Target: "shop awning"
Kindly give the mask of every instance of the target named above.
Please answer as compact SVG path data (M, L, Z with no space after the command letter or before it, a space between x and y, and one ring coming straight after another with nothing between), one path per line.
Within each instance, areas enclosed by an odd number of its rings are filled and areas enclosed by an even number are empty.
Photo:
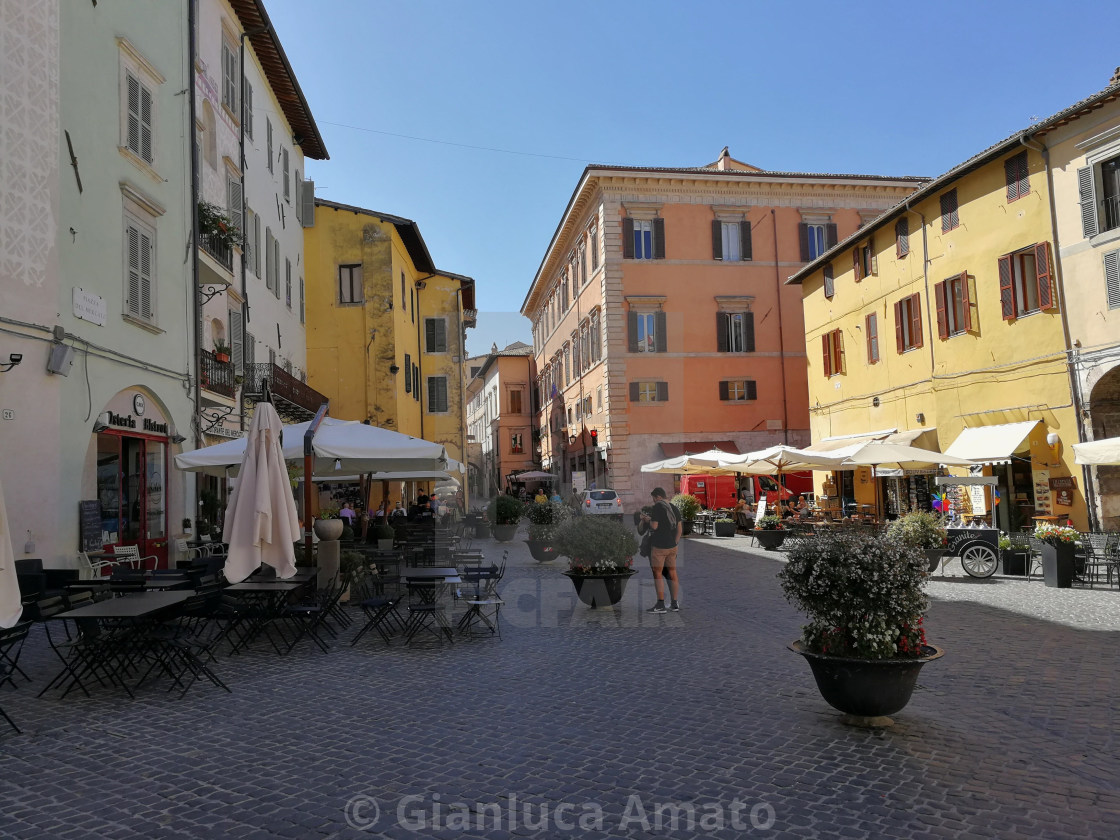
M895 428L860 434L829 437L823 439L804 451L810 453L846 458L851 456L867 443L876 442L912 446L938 451L935 427L924 427L916 430L899 430Z
M947 454L986 464L1008 464L1015 453L1028 446L1027 437L1040 421L1025 421L1015 423L976 427L964 429L947 449Z
M688 454L698 454L713 449L718 449L725 453L732 454L739 454L739 449L733 441L724 440L722 441L696 441L675 443L671 442L661 442L660 445L665 459L673 458Z
M1120 437L1115 437L1082 443L1074 444L1075 460L1076 464L1093 465L1120 465Z

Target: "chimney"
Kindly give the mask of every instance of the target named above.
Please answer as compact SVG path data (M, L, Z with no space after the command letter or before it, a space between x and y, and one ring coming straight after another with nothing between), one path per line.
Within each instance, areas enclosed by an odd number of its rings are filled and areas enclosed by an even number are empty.
M1109 87L1114 86L1120 83L1120 67L1117 67L1109 82Z

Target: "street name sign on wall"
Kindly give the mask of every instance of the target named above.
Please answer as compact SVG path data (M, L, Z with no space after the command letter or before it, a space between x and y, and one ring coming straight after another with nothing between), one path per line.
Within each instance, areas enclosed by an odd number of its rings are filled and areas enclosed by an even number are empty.
M77 318L102 326L106 323L107 315L107 310L104 297L85 291L77 286L73 290L73 315Z

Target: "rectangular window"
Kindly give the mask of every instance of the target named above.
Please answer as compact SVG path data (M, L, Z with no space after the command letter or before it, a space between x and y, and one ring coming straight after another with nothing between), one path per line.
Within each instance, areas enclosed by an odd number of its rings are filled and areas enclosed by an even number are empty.
M920 294L916 293L894 304L894 309L896 328L896 342L897 352L901 354L913 349L920 348L923 344L923 334L921 320Z
M299 316L301 324L305 323L305 301L304 278L301 276L298 281L299 305Z
M822 344L824 364L823 368L825 377L830 377L844 372L844 355L842 331L838 329L822 335Z
M868 364L874 364L878 362L880 357L879 352L878 330L877 323L877 313L871 313L866 316L865 323L865 328L867 348L867 358Z
M831 263L824 265L823 272L823 288L824 294L827 298L831 298L835 295L833 265Z
M425 318L425 349L427 353L443 353L447 352L446 321L442 318Z
M290 202L290 193L291 189L289 161L289 151L287 147L282 147L281 152L282 168L283 190L283 196L285 200Z
M412 373L412 380L414 384L413 393L414 398L418 403L420 400L420 393L419 370L417 364L413 363L411 367Z
M238 52L236 46L223 38L222 47L222 103L232 114L236 115L238 106L237 96L239 81L239 72Z
M853 248L853 269L856 283L865 278L877 274L877 258L875 252L873 238Z
M755 351L754 328L754 317L753 312L718 312L717 317L717 347L719 352L751 352Z
M432 376L427 378L428 392L428 406L427 411L430 413L446 413L448 410L448 401L447 380L447 376Z
M751 260L751 230L749 222L743 221L727 222L717 219L712 221L712 235L713 259L727 261Z
M517 432L513 432L511 435L511 443L510 450L511 454L523 454L523 433Z
M509 393L509 409L511 414L519 414L523 413L523 391L519 390L511 390Z
M741 255L739 236L739 227L738 223L725 223L721 223L722 251L722 259L725 261L740 261Z
M246 137L251 141L253 138L253 88L246 78L243 82L243 124Z
M285 258L285 299L286 305L289 310L292 308L292 267L290 259Z
M588 281L587 260L586 249L585 244L581 241L579 248L579 286L582 287Z
M412 367L410 354L405 354L404 372L405 374L405 392L409 394L412 390Z
M821 224L808 224L807 231L809 247L808 256L810 261L814 260L822 255L827 250L826 245L826 234L825 225Z
M339 265L338 300L340 304L352 304L364 302L362 264Z
M652 220L637 220L633 222L634 229L633 238L635 259L652 259L652 239L653 235Z
M565 343L563 350L563 383L565 387L572 381L571 372L571 349L570 344Z
M895 226L896 246L896 257L901 258L909 255L909 226L907 217L903 217L898 219Z
M943 339L971 330L973 325L972 312L972 296L967 272L936 284L935 289L936 307L939 338Z
M629 383L630 398L631 402L663 402L668 401L668 383L655 381L637 381Z
M802 262L808 262L817 258L836 245L838 241L836 224L828 222L822 224L801 222L799 226L800 256Z
M629 352L665 352L666 348L665 323L665 312L631 311L629 315Z
M943 194L940 197L941 224L943 232L951 231L959 226L958 198L956 189L955 188Z
M1049 243L1043 242L1017 252L1000 257L998 261L998 272L1000 284L1001 313L1004 320L1010 320L1036 311L1052 309L1055 304L1052 283Z
M572 370L574 378L578 378L582 369L581 364L580 339L579 332L576 331L571 334L572 352Z
M132 72L126 72L127 94L127 118L126 141L129 150L149 164L153 163L153 135L152 94L150 89L145 85Z
M155 263L155 229L132 216L125 214L125 240L126 262L125 285L125 314L134 318L154 324L156 320L154 267Z
M593 273L599 267L599 254L598 233L597 226L593 225L590 230L589 239L591 254L591 268Z
M1007 196L1007 201L1012 202L1030 193L1028 166L1028 156L1025 150L1005 160L1005 172Z
M623 219L623 257L627 259L665 259L664 230L664 219L660 218L646 219L637 219L628 216Z
M273 152L273 127L270 118L266 118L266 148L267 168L270 173L274 173Z
M751 401L757 399L756 381L752 380L726 380L719 383L719 393L721 401Z
M279 300L280 296L279 268L280 266L280 248L278 238L274 237L272 243L272 276L273 288L275 297Z
M594 362L598 362L601 358L602 354L601 327L600 320L600 311L597 309L591 313L590 324L591 357Z
M1100 167L1101 175L1102 198L1100 204L1100 231L1107 231L1120 227L1120 156L1104 162Z
M567 312L570 307L569 286L569 275L566 271L562 277L561 284L561 312Z
M596 390L596 410L602 411L603 406L602 393L603 393L601 385Z

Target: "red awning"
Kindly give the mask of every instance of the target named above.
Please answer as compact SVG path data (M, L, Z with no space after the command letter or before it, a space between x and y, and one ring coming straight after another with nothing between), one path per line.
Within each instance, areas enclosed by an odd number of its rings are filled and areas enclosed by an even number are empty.
M664 458L671 458L689 454L698 454L713 449L718 449L729 454L741 454L734 441L724 440L722 441L700 441L673 443L665 442L660 443Z

